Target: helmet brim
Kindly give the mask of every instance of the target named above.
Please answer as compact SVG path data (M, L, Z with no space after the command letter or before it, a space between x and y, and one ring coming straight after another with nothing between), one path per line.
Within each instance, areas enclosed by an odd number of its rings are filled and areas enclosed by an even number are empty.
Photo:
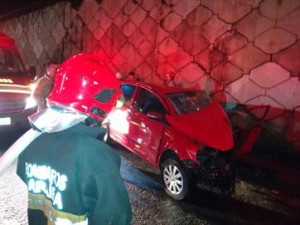
M42 110L28 117L30 123L33 128L38 130L42 132L52 133L53 132L57 132L66 129L79 123L83 121L88 117L84 114L68 107L64 107L63 105L59 104L53 104L49 107Z

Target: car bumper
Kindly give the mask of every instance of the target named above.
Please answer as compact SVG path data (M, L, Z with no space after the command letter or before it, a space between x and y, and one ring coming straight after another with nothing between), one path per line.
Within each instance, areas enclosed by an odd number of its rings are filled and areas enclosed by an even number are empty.
M37 111L37 107L33 107L25 110L21 113L20 114L8 115L0 115L0 131L7 131L19 129L26 129L30 128L30 124L28 119L28 115L29 116L33 114Z

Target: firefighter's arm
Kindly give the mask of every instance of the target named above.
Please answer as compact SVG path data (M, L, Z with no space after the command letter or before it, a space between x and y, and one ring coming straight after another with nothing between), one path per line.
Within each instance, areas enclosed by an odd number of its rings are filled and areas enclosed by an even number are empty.
M90 142L88 146L86 144L85 156L81 158L82 162L81 177L82 180L80 181L82 194L82 199L86 208L87 207L89 224L93 225L108 224L114 224L121 225L130 224L131 218L131 208L128 194L120 174L120 158L108 145L98 140Z
M33 93L33 98L34 98L36 102L39 107L44 108L46 106L46 102L45 97L46 97L44 91L45 87L44 87L45 85L43 79L43 77L41 78L37 81L35 89Z

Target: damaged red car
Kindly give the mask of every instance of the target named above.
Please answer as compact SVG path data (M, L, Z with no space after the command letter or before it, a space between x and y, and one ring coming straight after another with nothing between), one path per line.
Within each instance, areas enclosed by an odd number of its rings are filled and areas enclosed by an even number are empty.
M234 148L234 141L231 123L226 113L219 103L211 101L204 91L193 89L187 89L172 87L159 86L138 82L124 82L121 87L124 99L122 106L117 106L111 111L103 122L102 125L108 129L104 139L107 141L115 141L154 166L160 169L162 178L167 194L177 200L181 200L187 197L196 181L200 181L211 186L218 187L223 191L227 192L232 189L234 181L234 176L230 164L231 155Z

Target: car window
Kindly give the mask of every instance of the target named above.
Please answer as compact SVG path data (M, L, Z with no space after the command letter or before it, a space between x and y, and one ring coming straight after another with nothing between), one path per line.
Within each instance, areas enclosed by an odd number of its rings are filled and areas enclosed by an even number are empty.
M135 99L135 103L133 106L135 109L145 114L146 114L151 111L153 111L161 113L166 113L166 109L156 96L149 91L143 88L140 88Z
M130 101L130 99L131 99L136 88L136 86L132 85L125 84L121 86L121 89L123 93L123 95L125 99L125 101Z
M0 47L0 73L4 73L7 75L18 75L18 73L23 73L24 71L24 69L20 59L17 54L13 51L8 49L1 49Z
M211 100L205 91L193 91L189 92L173 93L167 95L178 114L182 114L196 111L204 107L211 102Z

